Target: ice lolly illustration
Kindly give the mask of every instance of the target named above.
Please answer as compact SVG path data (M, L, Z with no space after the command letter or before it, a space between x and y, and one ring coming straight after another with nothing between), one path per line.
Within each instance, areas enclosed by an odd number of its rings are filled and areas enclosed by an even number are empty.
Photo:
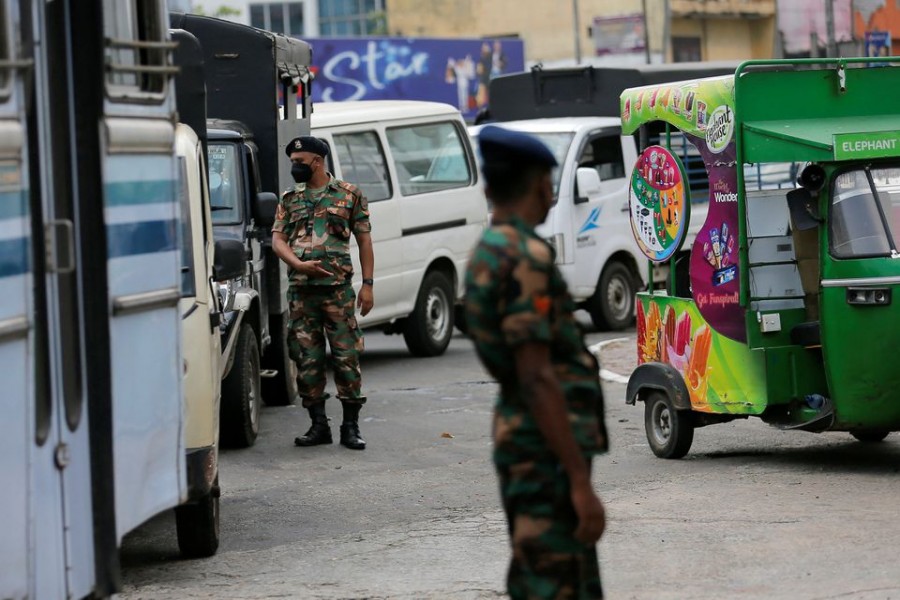
M695 408L708 404L706 396L710 371L708 361L711 345L711 330L704 324L697 331L694 337L692 352L687 367L686 380L692 404Z
M721 268L721 257L722 251L719 230L715 228L710 230L710 238L712 253L714 258L715 264L714 266L718 269Z

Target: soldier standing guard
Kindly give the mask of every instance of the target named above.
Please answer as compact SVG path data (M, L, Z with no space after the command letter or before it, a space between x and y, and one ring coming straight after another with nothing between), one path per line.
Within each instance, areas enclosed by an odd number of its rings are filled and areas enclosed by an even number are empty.
M554 201L551 171L557 162L547 147L531 136L489 125L478 135L487 195L493 202L492 224L474 250L466 276L466 320L480 360L501 386L493 421L494 459L511 539L512 556L506 585L512 599L603 598L596 547L605 526L605 512L591 484L591 457L607 450L598 362L584 345L583 334L573 315L576 306L554 261L554 249L535 232L534 227L543 222Z
M374 258L367 200L356 186L333 177L324 167L329 147L317 137L303 136L291 141L286 148L296 185L282 195L272 230L274 251L289 266L290 284L288 295L290 315L289 332L290 355L298 366L298 385L303 406L308 409L312 425L305 435L295 438L296 446L309 446L333 443L325 410L326 356L325 338L330 346L337 395L343 406L343 422L340 428L340 443L349 448L361 450L367 445L360 435L358 423L359 412L366 399L361 393L360 353L363 349L363 338L355 317L355 306L364 317L373 307L373 282ZM357 303L351 283L353 271L349 248L351 231L356 238L363 280Z

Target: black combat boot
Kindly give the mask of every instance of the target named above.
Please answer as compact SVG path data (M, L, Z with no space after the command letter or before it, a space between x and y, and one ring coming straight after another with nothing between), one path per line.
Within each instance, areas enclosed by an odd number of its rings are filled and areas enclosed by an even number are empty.
M332 443L332 434L330 429L325 411L325 401L321 401L307 408L312 422L310 429L303 436L295 438L295 445L305 447Z
M366 443L360 436L358 421L359 413L362 405L359 403L352 403L342 400L343 412L343 422L340 428L340 443L348 448L356 450L364 450L366 447Z

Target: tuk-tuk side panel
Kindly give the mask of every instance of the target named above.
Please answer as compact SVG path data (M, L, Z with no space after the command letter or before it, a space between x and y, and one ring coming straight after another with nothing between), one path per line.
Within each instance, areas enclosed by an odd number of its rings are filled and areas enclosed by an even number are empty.
M691 247L690 278L696 306L706 323L716 332L738 342L746 342L745 312L740 303L740 287L741 283L738 247L740 229L736 159L733 76L728 76L625 90L621 97L623 133L631 133L642 125L654 121L663 121L678 128L700 152L708 173L710 194L707 216Z
M809 349L795 345L753 350L762 355L765 365L766 392L769 406L803 401L808 395L817 394L828 397L828 390L820 352L816 349ZM800 421L807 420L803 417L798 417Z
M638 364L659 362L671 365L681 374L690 395L692 409L699 412L726 414L761 414L767 407L764 355L713 330L704 319L694 301L690 299L670 297L659 293L639 293L637 302Z
M840 429L859 427L883 427L900 431L900 370L896 366L894 358L897 352L897 334L900 321L897 303L900 299L900 283L888 286L878 286L891 290L893 304L886 306L847 306L847 287L830 287L822 289L821 304L822 308L821 335L831 398L835 408L836 421L834 427Z

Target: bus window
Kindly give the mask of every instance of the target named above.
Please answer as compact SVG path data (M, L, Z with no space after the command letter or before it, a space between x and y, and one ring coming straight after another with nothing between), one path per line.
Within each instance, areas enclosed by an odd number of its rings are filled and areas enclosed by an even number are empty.
M107 90L111 95L121 98L138 98L145 101L149 96L162 98L167 77L175 72L175 68L170 66L168 57L173 45L165 40L165 28L164 15L160 13L160 4L154 0L104 0L103 5L106 36L106 53L108 68Z

